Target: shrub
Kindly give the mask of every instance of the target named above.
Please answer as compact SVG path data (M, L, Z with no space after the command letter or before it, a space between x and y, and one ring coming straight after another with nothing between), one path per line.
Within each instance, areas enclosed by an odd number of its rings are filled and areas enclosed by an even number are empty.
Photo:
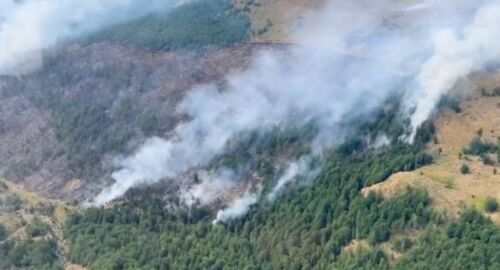
M493 93L491 93L495 96L500 96L500 86L496 87L494 90L493 88Z
M456 98L447 95L442 97L438 106L439 107L448 107L457 113L460 113L462 110L459 100Z
M465 174L469 174L470 173L470 169L468 165L467 164L463 164L460 169L460 172L465 175Z
M488 197L485 202L484 208L485 206L485 211L489 213L492 213L497 211L499 207L498 201L494 198Z
M7 235L7 233L5 228L1 223L0 225L0 241L2 241L6 239Z
M488 153L494 153L499 148L493 143L485 142L484 143L480 137L475 137L465 149L463 150L464 154L476 155L480 155Z
M7 210L8 211L12 212L16 211L20 209L22 205L22 201L18 196L14 195L10 196L7 196L6 200L5 201L5 207Z
M495 161L487 154L484 154L480 156L482 161L484 165L488 165L491 166L495 165Z
M455 183L451 180L447 180L445 183L444 187L448 189L453 189L455 187Z
M31 237L36 237L45 236L48 232L49 229L47 225L42 222L38 219L34 219L32 223L31 224L27 226L26 231L27 235Z
M480 138L483 134L483 128L480 128L480 129L476 131L476 133Z
M0 182L0 191L4 191L8 190L8 187L6 183L1 181Z

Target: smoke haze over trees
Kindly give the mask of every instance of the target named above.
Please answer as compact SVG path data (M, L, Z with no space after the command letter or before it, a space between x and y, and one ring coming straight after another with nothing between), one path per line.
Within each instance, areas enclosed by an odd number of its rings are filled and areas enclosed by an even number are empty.
M313 155L321 155L325 150L342 142L352 132L353 124L364 118L369 120L368 116L388 99L395 95L404 96L400 119L410 118L408 133L401 138L412 142L417 130L430 116L443 95L461 78L474 70L481 69L483 64L497 59L496 42L488 40L499 23L498 9L500 4L496 1L481 1L473 5L430 5L417 20L398 27L385 26L382 19L402 10L403 6L387 1L373 3L369 1L332 1L322 9L305 18L294 40L301 45L290 48L287 53L261 52L247 70L228 76L224 85L203 85L194 89L177 108L179 113L187 115L189 120L178 125L175 129L175 138L169 139L152 138L132 156L125 158L113 176L116 182L96 197L95 204L101 204L123 195L128 189L143 183L153 183L167 179L174 180L190 169L207 166L214 157L224 152L228 143L236 137L250 130L268 130L276 126L297 126L312 122L318 129L318 134L309 142ZM457 52L446 50L452 41ZM453 69L446 67L450 60L454 62Z

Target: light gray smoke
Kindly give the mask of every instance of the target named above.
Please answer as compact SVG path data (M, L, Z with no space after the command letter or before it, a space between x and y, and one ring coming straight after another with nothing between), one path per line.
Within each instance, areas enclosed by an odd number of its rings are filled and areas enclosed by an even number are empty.
M192 207L195 203L199 203L201 205L207 205L219 199L231 195L230 192L237 188L236 180L239 178L233 171L224 168L216 171L217 172L212 173L205 171L199 171L197 174L199 181L191 186L184 187L184 188L180 193L180 198L188 207Z
M10 0L1 0L0 5L0 74L18 74L34 70L39 67L41 60L40 50L54 45L59 42L68 40L112 24L139 17L151 12L181 4L184 0L47 0L26 0L22 1Z
M276 184L271 191L267 194L266 198L270 201L274 201L283 189L289 184L294 181L297 177L302 176L307 177L305 178L311 179L315 177L318 171L311 168L311 164L312 160L309 156L302 156L299 160L294 162L290 163L285 171L279 179L278 179Z
M300 125L314 120L319 125L319 134L311 144L314 154L320 154L325 150L343 141L348 133L345 124L362 117L369 118L370 113L393 94L408 91L411 100L407 104L416 108L412 119L412 125L416 127L429 116L440 96L451 87L456 80L495 55L484 51L491 44L496 45L498 41L488 41L495 36L489 31L479 31L480 26L490 27L496 23L497 1L477 2L472 7L462 8L450 3L420 10L417 19L405 20L396 26L384 24L387 18L410 12L401 4L396 4L392 1L370 1L366 0L350 1L332 0L321 10L305 18L302 29L295 35L295 41L301 44L284 53L264 51L257 55L247 70L227 77L227 87L221 90L215 85L204 85L192 90L178 108L179 113L188 115L191 120L180 124L175 130L176 137L168 140L156 138L149 141L134 155L123 160L119 170L112 175L116 183L104 190L94 201L98 206L123 195L126 190L142 183L151 183L166 179L173 182L181 174L191 169L207 166L214 157L224 151L228 142L245 131L260 129L265 130L277 126ZM459 46L442 56L445 47L434 46L433 38L445 29L456 29L469 24L464 32L466 41L455 40L444 42L450 46ZM256 196L247 194L243 201L235 200L236 208L245 210L256 201ZM276 188L277 192L297 174L293 172L285 174ZM220 212L221 221L247 211ZM454 64L458 64L457 71L443 60L450 60ZM434 75L443 83L433 83L431 79ZM481 5L475 19L470 23L470 19ZM448 12L457 9L461 12Z
M221 222L223 223L228 221L228 220L243 216L249 211L251 206L257 203L260 196L260 192L258 193L245 193L242 197L237 199L233 202L226 208L221 210L217 212L216 218L213 222L214 225Z
M381 61L382 57L368 59L354 56L344 53L349 45L346 39L348 35L367 28L376 29L379 9L375 12L365 8L364 21L354 27L349 18L337 19L335 15L353 11L358 6L354 6L340 12L331 7L320 14L325 19L318 21L311 19L308 27L312 45L298 46L286 54L266 51L256 55L253 64L245 71L227 77L227 88L222 91L215 85L204 85L192 90L178 108L179 113L186 114L192 119L181 124L175 128L176 138L168 140L156 138L149 141L134 155L125 159L121 165L121 169L113 174L116 183L103 191L94 201L99 205L123 195L127 189L143 183L157 182L163 179L172 179L189 169L207 165L214 156L223 152L227 143L241 132L258 129L269 129L277 125L300 124L316 119L322 127L320 134L313 144L318 154L326 145L332 145L343 140L343 131L337 128L339 123L347 117L354 117L365 113L382 102L389 94L400 77L390 73L402 59L393 62ZM402 42L401 38L395 38L383 44L387 47L400 45L409 46L411 42ZM317 26L329 25L332 32L327 35L326 28L319 31ZM349 24L349 32L343 29ZM403 51L409 51L409 48L399 48ZM362 103L364 109L359 109Z
M299 173L299 164L295 162L292 162L288 167L284 174L279 178L276 185L267 196L267 200L273 201L281 190L296 177Z
M433 33L431 37L433 41L433 46L432 55L422 64L416 77L417 89L408 100L414 103L416 110L412 117L413 134L422 123L429 118L440 98L456 84L459 79L464 77L472 72L483 68L485 64L491 61L497 61L500 57L500 39L496 37L500 24L500 1L495 0L484 3L476 12L471 22L462 29L447 28L441 29Z

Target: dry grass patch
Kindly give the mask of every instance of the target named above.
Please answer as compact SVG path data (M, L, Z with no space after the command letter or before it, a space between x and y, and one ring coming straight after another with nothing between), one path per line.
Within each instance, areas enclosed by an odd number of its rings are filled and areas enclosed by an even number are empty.
M433 207L438 210L443 210L454 216L458 215L465 207L475 207L483 211L484 200L488 197L500 199L500 172L494 175L493 171L495 167L484 165L478 157L470 156L459 158L462 148L470 143L479 129L483 128L483 139L495 143L500 134L500 97L482 97L467 101L462 104L463 112L458 114L450 110L441 113L436 121L438 143L428 145L428 151L436 156L436 163L411 172L403 172L394 174L386 181L364 189L365 194L372 190L377 191L388 197L394 196L403 191L406 186L411 186L425 188L428 192L433 201ZM465 175L460 173L460 168L465 162L470 168L471 172ZM487 214L496 222L500 224L500 213Z
M255 33L252 37L252 41L261 41L284 42L290 41L289 37L291 32L298 27L298 23L303 15L309 11L320 8L327 0L243 0L237 0L238 6L245 6L246 3L254 3L247 5L250 9L250 17L252 25L252 29ZM267 31L260 33L258 32L267 27Z

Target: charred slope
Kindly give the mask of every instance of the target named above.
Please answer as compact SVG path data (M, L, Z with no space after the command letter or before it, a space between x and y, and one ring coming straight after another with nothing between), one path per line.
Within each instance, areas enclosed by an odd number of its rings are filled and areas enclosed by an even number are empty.
M176 106L186 92L195 85L217 81L230 71L244 67L258 45L234 45L246 38L249 25L247 16L226 0L212 0L193 2L163 13L152 14L140 19L111 27L85 38L81 41L52 49L44 53L43 66L33 74L16 77L0 77L0 175L10 180L23 183L29 188L50 196L68 199L78 198L100 187L108 180L115 156L128 153L146 137L165 136L184 116L176 114ZM201 40L196 33L208 32Z
M245 44L219 49L214 48L201 51L160 51L154 52L116 45L111 43L96 43L88 45L72 45L50 53L46 57L44 69L34 74L20 77L1 77L0 122L0 173L9 180L24 182L28 187L52 196L70 198L105 182L112 166L112 157L120 153L125 154L146 136L165 136L182 117L176 114L176 105L188 90L195 85L217 81L230 71L244 67L252 54L261 45Z

